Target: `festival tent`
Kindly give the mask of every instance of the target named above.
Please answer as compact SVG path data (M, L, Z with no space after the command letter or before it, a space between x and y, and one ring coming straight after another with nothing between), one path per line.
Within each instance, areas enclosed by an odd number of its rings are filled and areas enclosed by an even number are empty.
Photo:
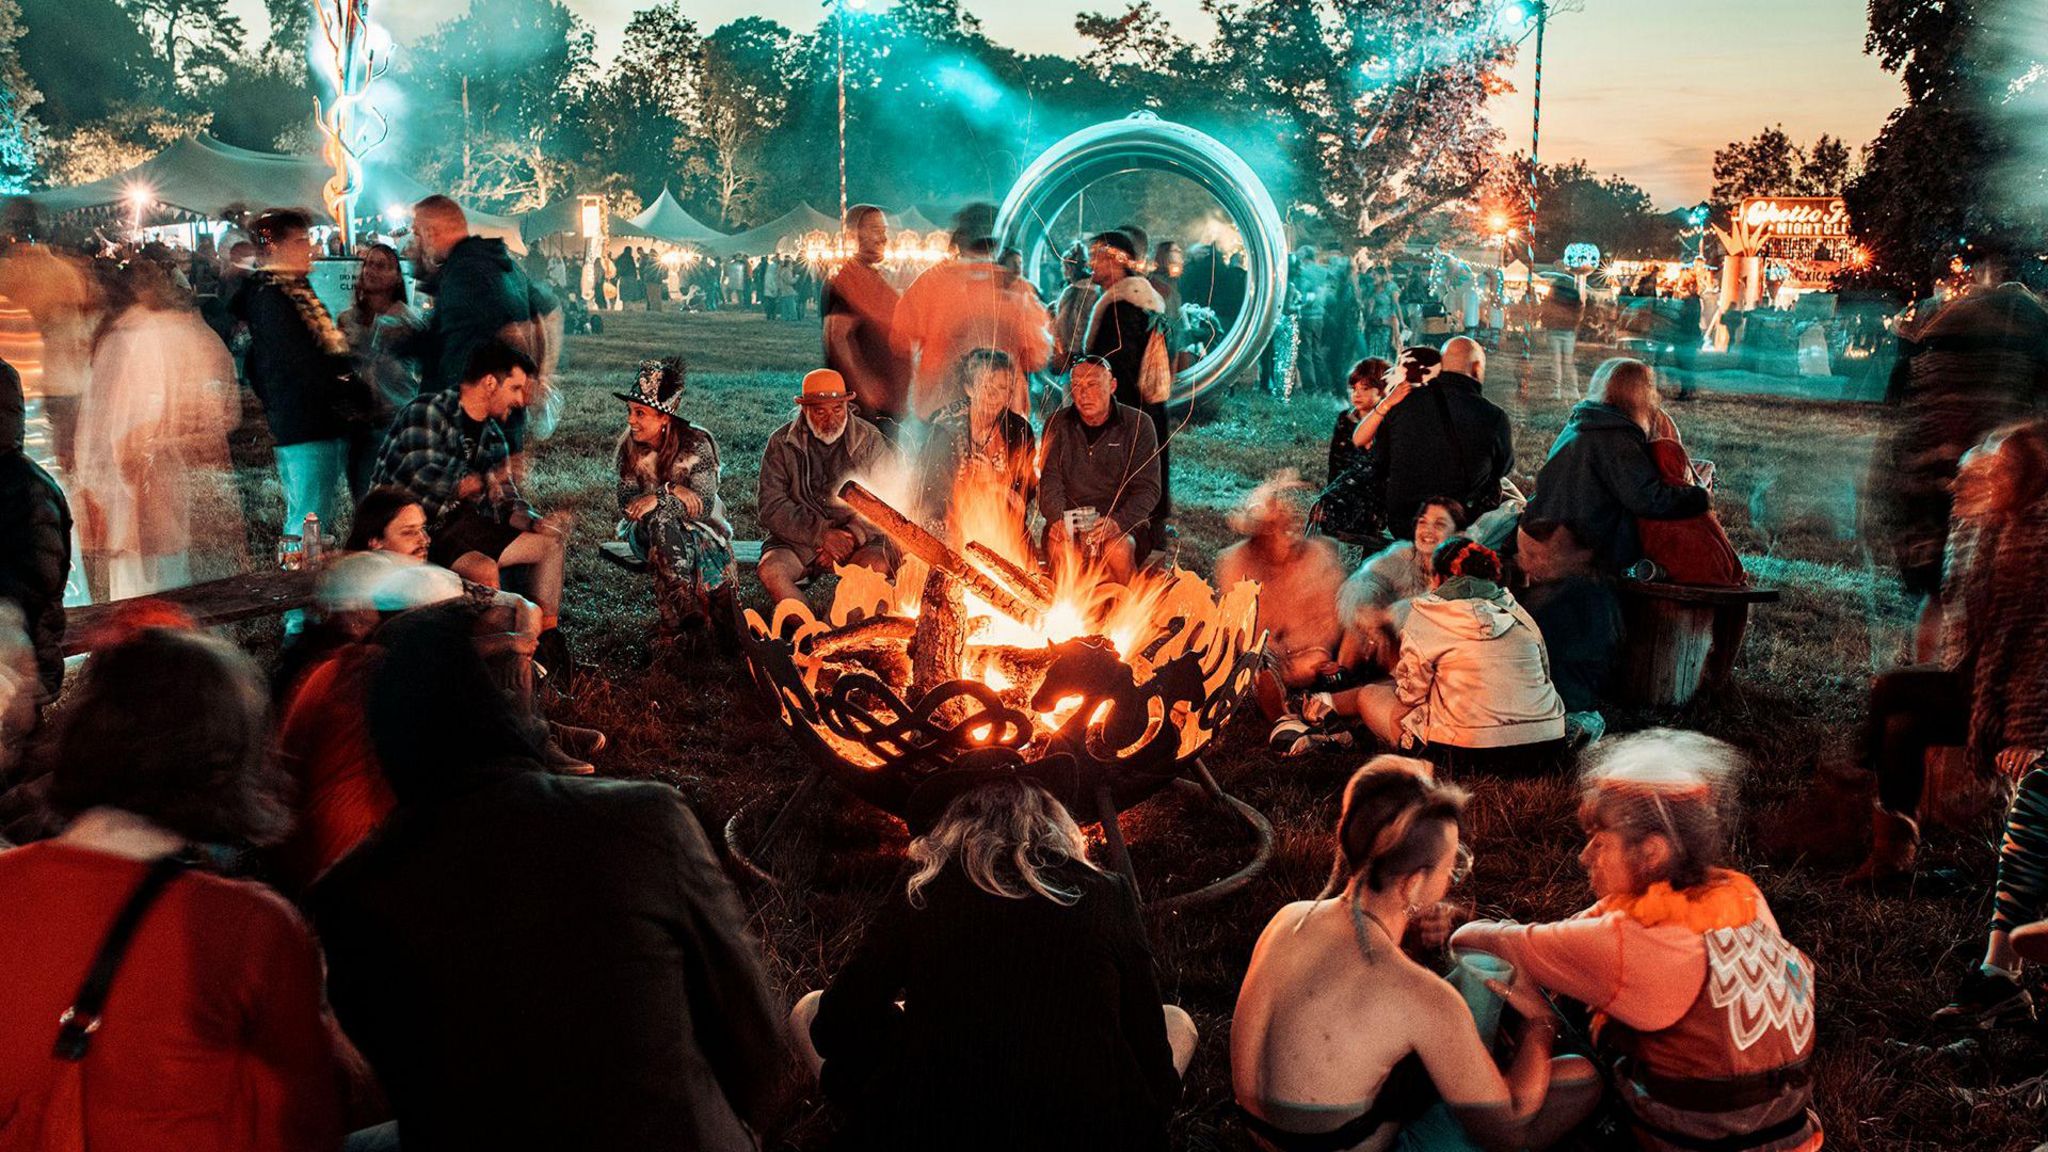
M675 200L668 188L664 187L656 201L627 222L637 233L680 245L702 245L727 239L726 235L699 221Z
M777 219L737 234L703 242L699 245L714 255L729 256L742 253L757 255L774 252L783 240L813 231L838 232L837 221L806 204L801 204Z
M131 211L131 196L142 190L151 198L145 220L190 221L224 219L228 209L237 205L256 210L272 207L301 207L320 215L323 201L322 191L332 171L319 157L261 152L229 145L203 134L180 140L131 169L87 184L29 194L26 199L46 214L59 215L105 210L110 214ZM358 201L363 218L375 217L389 204L411 204L432 191L398 169L371 161L364 167L364 188ZM518 226L512 219L471 210L467 211L473 233L503 237L518 248Z
M887 212L893 231L911 230L921 233L944 230L921 212L917 206L913 205L900 212L892 211Z

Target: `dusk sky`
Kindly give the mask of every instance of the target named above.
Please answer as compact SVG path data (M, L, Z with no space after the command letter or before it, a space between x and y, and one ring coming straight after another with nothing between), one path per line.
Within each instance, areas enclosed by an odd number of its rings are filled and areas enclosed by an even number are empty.
M1778 122L1800 143L1829 132L1860 148L1901 100L1899 84L1861 51L1866 27L1864 0L1584 0L1583 10L1558 14L1551 21L1546 42L1543 159L1583 158L1601 172L1618 172L1646 188L1662 208L1694 203L1707 193L1712 153L1720 146ZM1082 10L1121 11L1118 0L1043 0L1036 4L964 0L993 39L1023 51L1079 54L1084 44L1073 29L1073 15ZM823 12L816 0L686 0L685 9L705 30L746 14L761 14L796 28L810 28ZM372 17L388 25L401 44L461 9L461 0L372 0ZM1527 50L1512 73L1517 91L1501 100L1492 115L1514 149L1528 148L1531 62ZM626 20L649 0L566 0L595 27L601 57L615 52ZM1190 38L1206 38L1210 27L1196 0L1156 0ZM260 0L234 0L253 29L265 26Z

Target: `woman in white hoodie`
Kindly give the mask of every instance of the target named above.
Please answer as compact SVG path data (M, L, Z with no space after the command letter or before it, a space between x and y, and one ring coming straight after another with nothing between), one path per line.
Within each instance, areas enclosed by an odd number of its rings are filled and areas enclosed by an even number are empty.
M1564 707L1553 685L1543 635L1528 613L1501 584L1501 561L1492 551L1464 537L1453 536L1436 548L1433 563L1436 585L1430 593L1412 600L1392 681L1366 685L1342 702L1323 695L1313 701L1308 711L1327 715L1329 710L1358 715L1385 745L1427 756L1450 767L1513 773L1549 768L1564 747Z

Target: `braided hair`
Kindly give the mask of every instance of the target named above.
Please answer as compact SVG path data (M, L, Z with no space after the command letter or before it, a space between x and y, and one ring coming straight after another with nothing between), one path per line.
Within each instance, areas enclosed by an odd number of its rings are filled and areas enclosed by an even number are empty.
M1492 550L1466 536L1448 537L1435 551L1432 558L1433 569L1438 578L1445 580L1462 576L1498 583L1502 577L1503 569L1500 557Z

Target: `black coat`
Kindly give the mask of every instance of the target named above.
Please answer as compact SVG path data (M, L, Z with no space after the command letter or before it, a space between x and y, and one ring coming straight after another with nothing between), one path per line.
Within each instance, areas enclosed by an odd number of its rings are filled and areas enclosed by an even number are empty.
M900 886L824 996L811 1033L824 1064L825 1093L852 1111L855 1143L880 1149L1081 1150L1141 1152L1166 1148L1165 1123L1181 1091L1165 1032L1159 991L1136 902L1120 877L1069 867L1054 872L1057 882L1083 894L1065 908L1039 895L1007 900L976 889L955 862L923 889L924 908L912 908Z
M408 1152L460 1149L750 1150L756 1146L740 1125L766 1123L783 1075L783 1017L771 997L741 906L696 821L673 789L655 783L563 778L514 762L497 771L465 772L430 800L402 799L390 821L314 886L309 903L328 961L330 998L343 1028L373 1065L395 1108ZM438 721L432 710L418 713L421 726Z
M1500 505L1500 481L1513 464L1512 430L1506 413L1482 396L1480 381L1448 370L1414 392L1387 415L1374 442L1379 453L1386 494L1386 524L1400 534L1411 524L1423 500L1444 495L1461 501L1472 517Z
M1711 506L1708 493L1701 487L1671 485L1664 481L1649 450L1647 435L1624 412L1605 404L1589 400L1576 404L1535 481L1536 489L1524 514L1527 519L1568 523L1581 542L1593 550L1601 570L1615 574L1642 556L1636 518L1679 519L1702 514Z
M71 564L70 540L72 521L65 495L55 481L25 454L25 408L19 372L0 360L0 599L14 602L22 612L35 651L39 678L44 691L53 698L61 686L64 670L61 649L67 620L62 602Z
M422 393L440 391L459 386L471 354L484 343L505 337L508 326L526 323L557 308L552 292L528 279L502 240L471 235L454 245L444 262L423 286L436 301L419 348L423 367ZM629 263L618 272L622 278L633 274Z
M376 405L368 385L356 377L346 347L337 353L323 348L317 335L276 278L261 271L244 279L233 304L234 313L248 325L251 341L245 362L245 377L261 401L274 442L280 446L347 438L370 425Z

